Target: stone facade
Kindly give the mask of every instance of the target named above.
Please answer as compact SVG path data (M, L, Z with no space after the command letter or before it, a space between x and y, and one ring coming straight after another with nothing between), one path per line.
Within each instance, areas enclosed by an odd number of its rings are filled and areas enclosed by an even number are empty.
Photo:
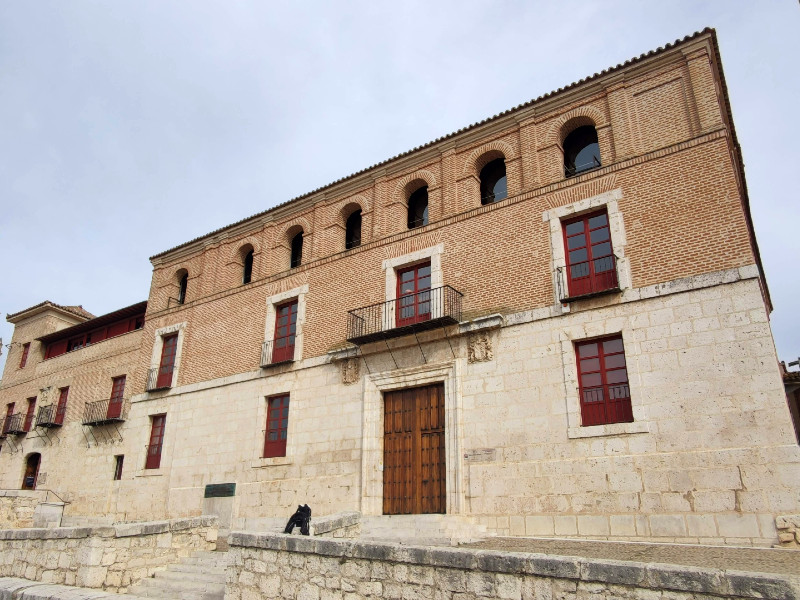
M779 516L776 521L776 525L778 529L778 534L780 547L796 549L800 547L800 515L787 515L783 516Z
M40 394L39 403L52 402L52 390L70 385L70 411L62 429L6 439L0 454L0 487L18 488L28 455L41 453L40 482L68 501L64 516L112 515L118 521L202 515L206 485L227 482L237 484L229 515L233 524L288 517L297 504L309 503L317 516L353 510L379 516L383 509L383 393L437 383L444 386L446 513L473 518L490 533L770 546L778 540L775 517L800 511L800 455L789 416L768 321L771 306L756 247L714 33L706 31L359 173L280 206L153 257L153 276L144 328L46 361L37 338L87 318L52 306L10 316L17 327L0 392L0 406ZM430 260L432 287L448 285L462 293L460 318L438 328L356 346L347 343L347 311L396 299L398 268ZM613 335L623 340L633 421L586 426L581 411L576 344ZM617 285L605 294L570 301L564 298L564 221L600 210L608 217ZM577 176L564 177L563 145L566 134L581 124L595 126L603 166ZM82 403L108 396L110 377L127 374L129 407L123 425L81 426ZM278 307L290 299L298 300L294 360L262 367L262 345L273 341ZM290 395L285 456L264 457L268 398ZM481 167L500 157L506 162L508 198L491 204L480 204ZM148 372L159 365L166 335L176 334L175 370L169 387L147 390ZM424 183L429 187L429 225L407 230L408 194ZM166 415L160 465L144 468L154 415ZM344 221L355 208L362 211L361 245L345 250ZM290 269L290 240L303 229L303 264ZM241 285L244 250L253 249L253 281ZM29 364L19 369L18 349L31 342ZM115 456L125 456L121 480L113 480ZM189 273L184 303L177 302L182 274Z
M613 599L618 598L689 599L734 598L799 598L800 592L796 579L787 576L757 574L738 571L560 556L444 548L433 548L332 540L286 538L274 535L236 533L232 537L225 599L286 598L325 600L379 598L426 598L472 600L479 598L500 598L510 600L537 598Z
M181 519L169 521L122 524L111 527L0 530L0 576L22 578L32 581L100 589L122 593L130 586L197 550L212 550L216 547L217 527L215 517L201 517L192 519Z

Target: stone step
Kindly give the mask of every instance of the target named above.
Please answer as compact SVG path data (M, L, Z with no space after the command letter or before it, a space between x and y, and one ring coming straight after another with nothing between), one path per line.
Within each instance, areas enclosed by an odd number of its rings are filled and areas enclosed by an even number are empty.
M184 581L197 582L201 582L213 584L224 584L226 580L226 574L225 570L218 570L212 571L208 570L204 572L188 572L176 570L169 568L167 570L156 572L152 579L161 580L167 580L179 582Z
M215 591L219 589L224 589L225 581L213 581L201 580L185 575L177 578L160 576L143 579L135 587L132 593L140 593L145 590L154 589L172 590L177 592L184 591L196 591L200 592L211 591Z
M183 563L177 563L172 565L168 566L167 571L174 571L186 573L206 573L211 572L224 574L228 565L189 564Z

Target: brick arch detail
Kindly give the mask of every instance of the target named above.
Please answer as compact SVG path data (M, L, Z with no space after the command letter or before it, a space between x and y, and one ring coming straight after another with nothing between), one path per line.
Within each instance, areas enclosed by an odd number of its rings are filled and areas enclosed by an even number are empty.
M517 153L511 144L501 140L495 140L480 146L472 151L468 156L464 163L463 175L473 175L478 176L482 168L491 161L501 156L507 161L517 158Z
M420 169L401 178L398 182L395 189L395 196L400 197L405 203L407 200L407 189L410 184L418 180L424 181L428 186L429 190L438 186L438 181L436 177L431 171L424 169Z
M291 236L289 235L292 230L298 227L302 229L304 238L312 234L312 229L308 220L303 217L296 217L282 227L281 234L277 239L277 245L281 245L289 247L291 242L291 237L297 233L295 233Z
M556 144L560 146L566 136L569 132L566 126L572 122L577 126L586 125L593 125L597 128L606 127L608 124L605 114L599 109L593 106L583 106L570 110L554 120L546 137L547 145Z
M352 213L356 205L360 207L362 214L370 211L371 203L367 198L362 195L356 195L340 202L339 202L335 213L341 225L344 226L346 220Z
M256 237L248 237L238 241L234 247L231 250L229 254L229 263L238 262L243 258L242 249L248 245L252 246L255 255L260 254L261 252L261 243Z

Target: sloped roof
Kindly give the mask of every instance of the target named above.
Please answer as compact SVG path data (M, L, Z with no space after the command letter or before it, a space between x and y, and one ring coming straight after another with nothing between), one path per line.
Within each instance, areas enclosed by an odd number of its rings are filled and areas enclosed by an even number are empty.
M124 308L102 315L67 328L62 329L37 338L37 340L43 343L48 343L89 331L107 324L120 320L146 313L147 301L142 301Z
M157 258L233 227L263 216L278 209L318 193L364 173L456 136L547 99L565 92L601 77L638 63L644 60L663 53L677 46L710 33L714 39L715 50L719 51L716 44L715 29L707 27L703 30L675 41L614 66L533 99L488 118L455 131L382 161L299 196L279 204L271 208L212 231L154 255L150 257L151 260Z
M9 322L14 323L24 318L48 309L53 309L69 313L82 319L91 319L96 316L87 311L80 305L70 305L66 306L57 304L48 300L46 300L38 304L12 314L7 314L5 319ZM31 313L30 315L25 313Z

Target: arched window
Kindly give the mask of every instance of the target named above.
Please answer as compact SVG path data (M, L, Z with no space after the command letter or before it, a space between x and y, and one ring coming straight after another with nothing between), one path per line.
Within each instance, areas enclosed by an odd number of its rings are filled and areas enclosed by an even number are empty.
M254 254L254 250L250 249L244 257L243 268L243 285L252 282L253 258Z
M412 193L409 198L408 203L408 228L411 229L418 227L424 226L428 224L428 186L423 186Z
M362 211L358 209L349 216L346 221L345 248L348 249L359 246L361 242Z
M183 272L179 279L178 304L184 304L186 299L186 295L188 282L188 272L184 271Z
M564 154L564 166L565 176L569 177L597 168L601 166L600 155L597 133L595 127L591 125L584 125L573 130L564 140L563 146Z
M488 204L502 200L507 197L507 188L506 167L503 157L493 160L483 167L480 173L481 191L481 204Z
M291 239L291 257L290 268L294 268L300 266L302 261L303 241L303 232L301 231Z
M32 490L36 489L41 456L39 453L32 453L27 458L21 489L26 490Z

